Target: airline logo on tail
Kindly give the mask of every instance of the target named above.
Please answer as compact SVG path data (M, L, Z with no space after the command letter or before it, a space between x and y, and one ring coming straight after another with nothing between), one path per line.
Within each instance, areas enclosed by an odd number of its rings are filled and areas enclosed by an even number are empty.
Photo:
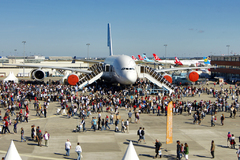
M156 61L160 61L161 60L154 52L153 54L154 58Z
M203 57L204 61L204 64L210 64L209 57Z
M143 60L142 61L144 60L141 55L138 55L139 60Z
M183 65L181 61L176 57L175 58L175 64L179 65Z
M134 61L138 61L137 60L133 55L132 58Z

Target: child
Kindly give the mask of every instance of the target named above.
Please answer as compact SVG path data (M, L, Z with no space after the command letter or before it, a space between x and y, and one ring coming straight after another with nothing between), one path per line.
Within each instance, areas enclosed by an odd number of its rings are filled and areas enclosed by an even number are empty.
M18 123L15 119L14 124L14 130L13 128L14 133L17 133L17 125Z

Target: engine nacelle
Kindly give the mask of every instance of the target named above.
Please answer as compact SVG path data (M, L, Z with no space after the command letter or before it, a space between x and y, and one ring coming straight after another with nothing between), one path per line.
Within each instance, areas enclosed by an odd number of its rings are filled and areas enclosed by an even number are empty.
M45 73L41 70L39 69L35 69L31 71L31 78L36 80L39 81L45 80L44 79L45 77Z
M165 75L161 75L169 82L172 83L172 77L170 75L166 74L163 74Z
M186 76L187 79L192 82L196 82L199 78L199 74L197 72L193 71L191 72L189 72Z
M75 85L79 82L79 79L78 75L74 74L70 74L67 78L68 85L69 84L74 86Z

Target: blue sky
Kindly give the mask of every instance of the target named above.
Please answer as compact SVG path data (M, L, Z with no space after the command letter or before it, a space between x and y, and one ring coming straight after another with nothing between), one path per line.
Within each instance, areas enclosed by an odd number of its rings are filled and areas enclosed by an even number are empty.
M103 57L108 56L109 52L107 46L107 23L111 23L113 44L113 53L116 54L138 55L144 53L151 57L154 52L160 57L165 56L165 49L163 45L167 43L167 56L201 56L227 54L228 51L226 45L230 45L229 51L240 55L240 23L239 18L240 12L239 8L240 4L239 0L172 0L73 0L71 1L65 0L0 0L0 52L2 56L13 55L23 55L24 48L22 41L26 41L25 49L27 56L31 54L49 56L70 56L87 57L87 48L86 44L90 42L89 51L90 57Z

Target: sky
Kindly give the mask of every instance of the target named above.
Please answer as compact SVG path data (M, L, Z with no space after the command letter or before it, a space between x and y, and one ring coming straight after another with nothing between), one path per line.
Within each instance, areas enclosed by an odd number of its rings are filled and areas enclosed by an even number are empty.
M145 52L150 58L154 52L160 57L171 57L175 56L182 57L190 57L228 54L228 47L225 45L230 45L229 50L230 54L233 53L240 54L240 23L239 19L240 11L239 7L240 5L240 0L135 0L34 0L0 0L0 52L2 56L15 55L22 56L24 52L24 45L21 41L26 41L25 48L25 55L62 56L68 56L87 57L88 49L87 43L90 43L89 48L89 57L105 57L109 55L109 50L107 46L107 24L111 23L113 53L116 55L123 54L136 56ZM166 48L163 44L167 44Z

